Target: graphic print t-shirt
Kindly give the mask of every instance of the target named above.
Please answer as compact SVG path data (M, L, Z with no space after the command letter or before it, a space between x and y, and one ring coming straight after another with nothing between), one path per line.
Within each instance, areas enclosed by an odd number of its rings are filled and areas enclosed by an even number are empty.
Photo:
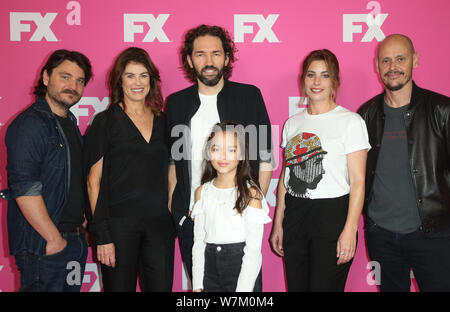
M341 106L337 107L327 113L316 115L310 115L306 109L288 119L283 127L282 145L285 155L285 170L284 183L288 193L295 197L314 199L339 197L348 194L350 189L347 165L347 154L364 149L370 149L365 121L358 115Z

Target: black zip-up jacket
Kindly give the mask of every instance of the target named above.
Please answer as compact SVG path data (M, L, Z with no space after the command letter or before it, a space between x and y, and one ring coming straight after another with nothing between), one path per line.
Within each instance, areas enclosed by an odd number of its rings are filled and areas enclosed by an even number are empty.
M191 188L190 177L190 134L185 132L179 132L178 129L190 129L190 121L200 106L200 100L198 92L198 84L192 86L172 94L167 98L165 111L167 119L168 132L170 147L181 153L185 153L181 159L176 159L173 154L171 155L176 167L177 184L172 197L172 213L176 224L178 225L183 216L187 216L189 208ZM256 174L258 174L259 161L271 162L271 154L272 146L270 121L261 92L258 88L252 85L244 84L225 80L224 86L217 96L217 105L220 121L234 121L246 127L250 125L255 125L258 131L258 151L257 160L251 162L253 168ZM261 132L258 126L266 126L267 131L267 135ZM266 147L260 144L260 136L264 139Z
M403 113L406 128L408 147L408 152L412 178L415 189L417 203L424 233L430 235L450 228L450 98L446 96L418 87L413 81L412 94L409 109ZM376 96L361 106L358 112L366 122L371 148L368 154L366 172L366 191L365 212L367 212L367 206L370 200L378 156L383 136L385 116L383 109L384 93Z

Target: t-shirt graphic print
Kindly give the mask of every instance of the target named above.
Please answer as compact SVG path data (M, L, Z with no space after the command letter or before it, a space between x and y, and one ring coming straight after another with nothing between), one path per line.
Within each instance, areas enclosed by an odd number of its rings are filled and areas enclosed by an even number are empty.
M301 132L290 140L286 146L285 150L286 170L285 174L289 176L287 185L286 185L288 193L296 197L305 198L309 198L309 194L308 190L316 189L318 184L325 173L322 162L327 153L322 147L320 139L316 134L305 132Z
M290 117L285 123L283 129L281 146L284 150L284 185L288 194L297 198L314 199L334 198L349 194L350 184L347 163L347 155L353 152L370 148L365 122L359 115L341 106L337 107L325 113L314 115L310 115L306 109Z

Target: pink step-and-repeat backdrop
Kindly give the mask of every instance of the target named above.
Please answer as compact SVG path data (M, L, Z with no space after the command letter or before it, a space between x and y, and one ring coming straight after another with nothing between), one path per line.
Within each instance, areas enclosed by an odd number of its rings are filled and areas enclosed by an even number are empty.
M0 4L0 142L0 188L7 187L4 137L7 127L15 116L33 102L32 91L44 62L53 50L62 48L80 51L89 57L93 65L94 77L85 90L83 98L72 110L77 117L82 133L93 115L105 109L109 102L105 79L114 58L126 47L137 46L146 49L161 72L163 94L166 96L189 85L180 68L179 51L185 31L202 23L219 25L228 29L238 48L237 59L232 80L253 84L261 88L273 127L275 147L279 145L283 122L298 110L299 95L298 76L301 62L310 51L326 47L336 54L340 62L342 77L342 85L338 99L339 104L354 111L365 101L383 90L375 69L374 57L377 43L391 33L402 33L411 37L419 54L419 66L414 73L415 80L419 85L450 96L449 59L450 2L446 0L339 0L312 1L308 0L235 0L221 1L199 0L184 1L174 0L136 0L132 1L110 0L58 0L2 0ZM376 286L379 267L367 258L361 222L357 253L349 275L346 291L378 291ZM9 256L6 223L7 202L0 203L0 291L18 291L19 277L13 257ZM285 291L283 261L271 251L268 241L272 224L267 224L265 230L263 249L263 291ZM82 291L101 291L101 286L98 265L92 258L90 249ZM188 289L188 282L184 276L177 244L173 291L182 291ZM273 217L276 200L276 187L280 171L278 166L274 171L271 185L267 197ZM276 157L281 157L280 150L276 149Z

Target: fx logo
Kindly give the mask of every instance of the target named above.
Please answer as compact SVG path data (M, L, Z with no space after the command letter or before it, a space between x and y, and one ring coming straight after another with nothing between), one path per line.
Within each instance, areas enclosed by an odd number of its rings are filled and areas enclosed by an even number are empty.
M40 13L30 12L10 12L10 41L21 41L21 32L31 32L30 23L22 23L25 21L31 21L36 25L36 29L31 37L28 41L40 41L45 38L48 41L58 41L58 40L53 32L50 27L56 17L58 13L46 13L44 17Z
M90 292L100 292L103 287L102 283L102 279L101 270L98 269L98 265L95 263L86 263L85 272L82 282L86 287L88 289L82 289L83 291L86 290Z
M266 198L266 200L269 205L273 207L276 207L276 194L275 192L278 186L279 179L271 179L267 193Z
M144 38L141 42L152 42L156 39L160 42L170 42L169 38L168 38L163 29L163 27L168 18L169 18L170 14L160 14L155 18L153 14L124 14L124 42L134 42L134 33L144 33L144 25L135 23L145 23L150 27Z
M382 41L385 37L381 27L389 14L379 14L374 17L370 14L343 14L343 42L353 42L353 33L362 33L362 25L354 25L354 23L366 23L369 28L360 42L371 42L374 38L378 41Z
M307 97L301 97L295 96L297 97L289 97L289 117L290 117L304 110L307 106Z
M77 119L77 124L80 125L80 117L87 117L91 116L92 117L88 125L92 122L94 115L106 109L110 101L109 97L104 97L102 101L96 97L82 97L78 103L70 108L70 111L74 114ZM90 108L93 108L94 112L92 115Z
M272 28L279 16L279 14L269 14L265 19L263 15L249 14L234 14L234 42L244 42L244 34L254 34L254 29L252 25L244 25L247 23L255 23L258 25L259 29L252 41L253 42L258 43L262 42L266 39L271 43L279 42L279 41L272 29Z
M371 10L368 14L343 14L343 42L353 42L353 33L362 33L362 25L355 25L352 23L365 23L369 27L367 31L361 41L362 42L371 42L374 38L378 41L382 41L385 37L384 33L382 32L381 27L389 14L381 14L381 4L377 1L371 1L366 4L366 9Z

